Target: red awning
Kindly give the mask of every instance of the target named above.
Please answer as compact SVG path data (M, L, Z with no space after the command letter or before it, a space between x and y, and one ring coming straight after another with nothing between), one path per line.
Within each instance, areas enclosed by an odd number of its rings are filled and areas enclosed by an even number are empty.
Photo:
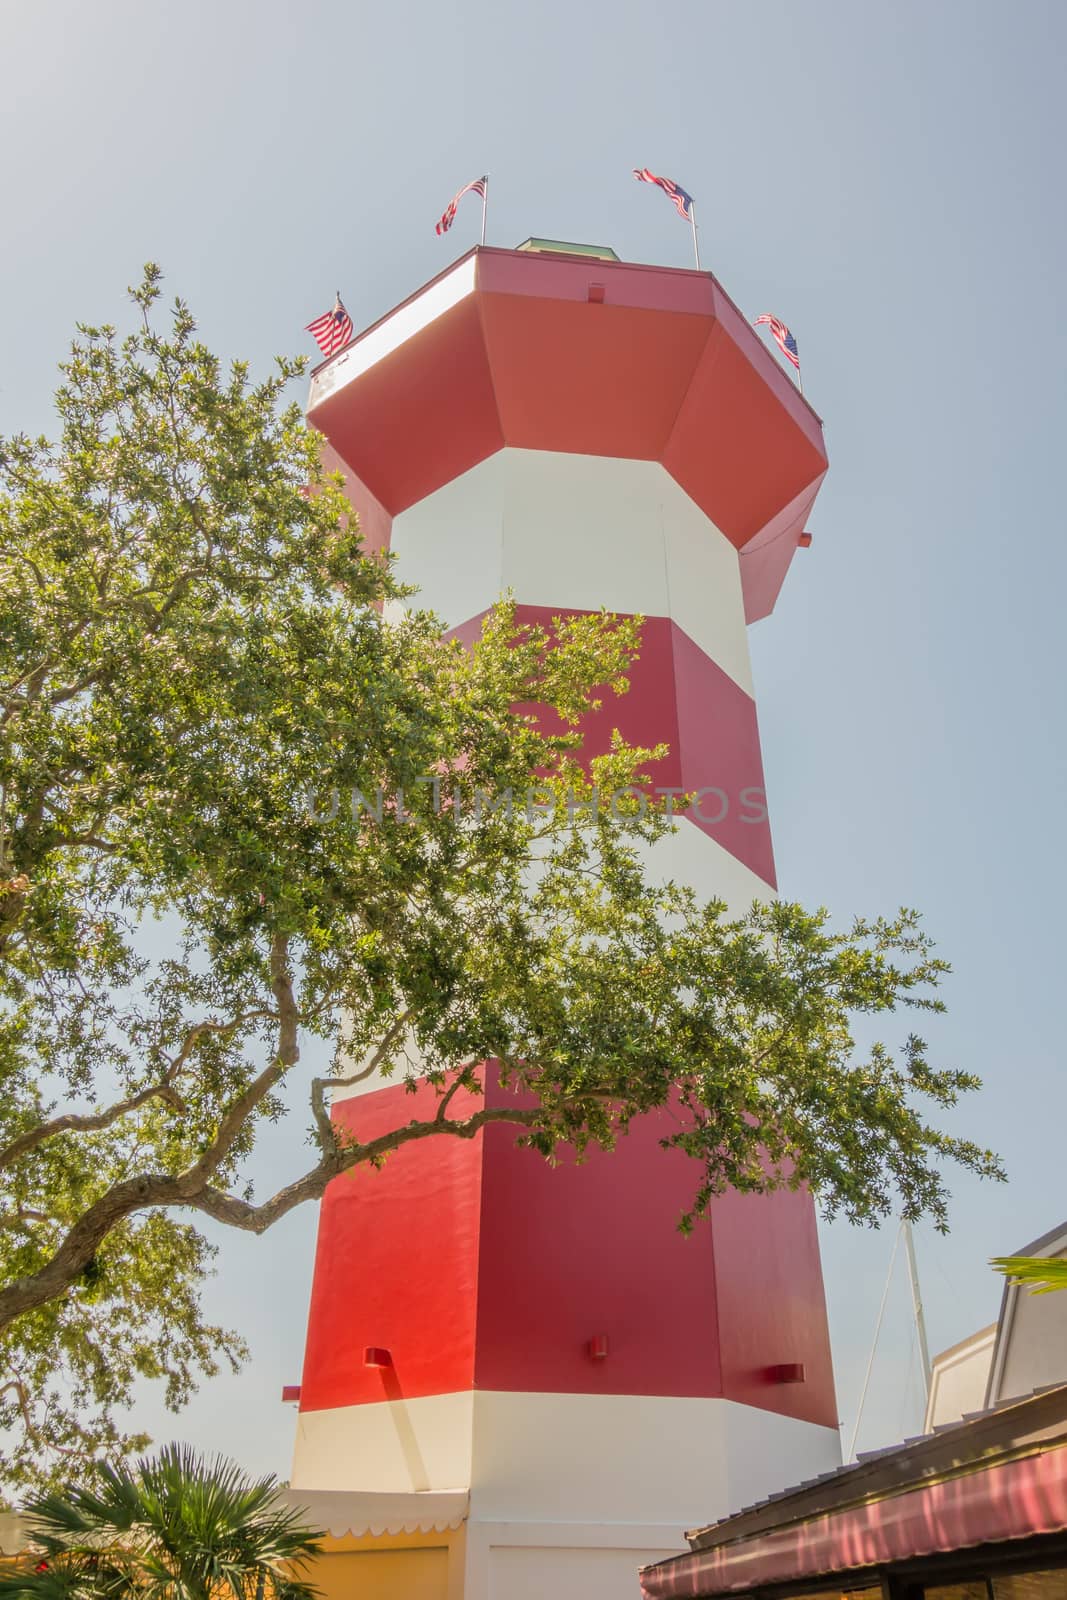
M1067 1447L967 1472L952 1479L821 1515L785 1528L692 1553L642 1570L641 1589L647 1600L672 1600L676 1597L713 1596L853 1570L1067 1529Z

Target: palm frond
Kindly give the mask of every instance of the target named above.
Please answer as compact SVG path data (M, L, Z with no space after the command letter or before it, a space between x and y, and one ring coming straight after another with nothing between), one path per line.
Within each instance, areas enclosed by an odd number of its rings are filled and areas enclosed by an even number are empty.
M1007 1256L992 1259L992 1266L1012 1282L1032 1284L1031 1293L1038 1294L1049 1293L1067 1289L1067 1259L1058 1257L1046 1257Z
M139 1600L218 1600L227 1592L233 1600L313 1600L316 1590L299 1576L300 1568L321 1549L320 1534L304 1525L299 1512L282 1504L274 1475L252 1478L225 1457L204 1458L185 1446L173 1445L132 1467L102 1468L96 1486L69 1485L64 1491L39 1497L25 1508L35 1542L45 1555L40 1570L12 1574L0 1588L0 1600L115 1600L136 1593Z

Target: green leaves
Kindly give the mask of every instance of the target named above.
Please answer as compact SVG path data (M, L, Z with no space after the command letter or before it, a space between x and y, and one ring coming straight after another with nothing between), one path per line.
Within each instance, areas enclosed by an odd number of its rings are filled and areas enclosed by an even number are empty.
M1009 1256L993 1258L991 1264L1011 1282L1031 1285L1030 1292L1036 1294L1052 1293L1067 1288L1067 1260L1056 1257L1041 1257Z
M780 903L735 914L648 875L649 848L672 824L638 792L663 749L632 749L617 734L607 754L583 761L581 718L624 691L640 642L640 619L589 615L520 628L510 602L494 608L473 651L447 639L435 617L387 605L403 592L387 560L366 555L340 483L321 471L319 442L284 396L301 363L283 360L259 383L241 362L224 371L179 300L161 328L159 270L151 266L134 294L135 330L81 327L57 391L58 439L0 441L0 1335L9 1382L0 1383L0 1428L14 1439L0 1460L9 1481L43 1480L137 1448L115 1418L138 1376L157 1376L175 1407L218 1362L240 1360L240 1340L203 1322L198 1291L212 1254L195 1224L201 1216L259 1233L355 1163L378 1165L409 1139L469 1136L500 1119L551 1160L560 1145L611 1147L641 1112L670 1104L676 1145L694 1158L690 1227L724 1189L808 1183L825 1209L867 1223L898 1209L946 1224L945 1161L997 1176L995 1158L926 1121L926 1108L948 1111L975 1079L931 1064L924 1041L897 1025L901 1008L937 1013L943 966L912 912L835 931L826 914ZM337 1041L341 1075L380 1073L438 1089L437 1111L364 1144L334 1134L329 1088L300 1063L308 1037ZM272 1196L252 1189L258 1129L307 1096L308 1114L295 1119L289 1180ZM477 1067L495 1059L515 1099L490 1109L477 1096ZM888 1042L856 1043L868 1017L895 1030Z
M2 1463L8 1484L51 1482L88 1471L99 1457L118 1458L149 1443L120 1419L133 1402L139 1380L161 1381L167 1406L177 1411L202 1382L226 1366L235 1371L247 1349L238 1336L205 1320L200 1309L200 1291L215 1253L197 1230L159 1212L129 1218L111 1231L64 1297L56 1297L14 1322L0 1338L0 1422L8 1436ZM60 1174L53 1167L41 1174L40 1191L47 1190L57 1211L65 1203L73 1220L97 1176L80 1168ZM31 1230L43 1226L23 1209L26 1231L20 1242L16 1228L6 1228L3 1247L7 1272L30 1269L37 1258ZM78 1142L67 1138L48 1147L63 1149L69 1165L80 1152Z
M228 1594L234 1600L310 1600L315 1592L298 1574L319 1548L319 1535L305 1526L297 1512L281 1503L275 1478L251 1479L222 1457L207 1461L185 1447L171 1446L132 1468L102 1468L93 1487L73 1482L30 1501L25 1511L40 1558L0 1577L0 1600L59 1600L63 1595L88 1600L138 1593L148 1600L203 1600Z

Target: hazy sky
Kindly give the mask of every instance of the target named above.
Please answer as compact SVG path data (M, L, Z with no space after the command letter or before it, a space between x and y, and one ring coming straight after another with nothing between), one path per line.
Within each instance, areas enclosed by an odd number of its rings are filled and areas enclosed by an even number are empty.
M1067 7L1045 0L993 5L981 0L701 0L430 4L257 0L0 0L0 183L7 242L0 258L0 431L47 429L54 368L76 320L121 320L124 288L151 257L196 310L209 343L254 361L310 346L301 329L341 287L357 328L386 311L477 239L475 200L443 241L432 226L455 189L486 169L492 174L489 243L512 246L531 234L612 244L624 259L688 266L690 235L665 199L629 177L635 164L671 175L696 197L704 260L744 310L781 315L798 337L808 395L825 420L832 467L813 517L814 547L798 556L775 615L751 635L781 891L840 915L918 905L953 966L949 1016L926 1029L938 1057L980 1072L987 1085L955 1118L956 1129L1000 1148L1011 1185L956 1184L952 1237L917 1237L933 1349L995 1318L1000 1288L985 1263L1064 1219L1063 852L1064 367L1063 69ZM315 1219L308 1209L259 1242L227 1235L210 1308L249 1332L255 1361L239 1379L213 1382L177 1422L147 1393L141 1417L160 1439L176 1434L287 1474L294 1415L278 1403L281 1383L299 1381ZM825 1262L842 1418L851 1426L893 1235L825 1228ZM903 1278L897 1283L860 1447L890 1442L919 1425L916 1377Z

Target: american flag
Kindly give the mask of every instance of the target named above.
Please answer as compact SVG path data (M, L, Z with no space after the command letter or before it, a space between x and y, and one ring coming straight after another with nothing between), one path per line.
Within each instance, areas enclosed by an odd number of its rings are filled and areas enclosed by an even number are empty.
M452 225L456 215L459 201L469 192L475 193L485 201L488 176L484 175L465 186L456 194L435 226L435 231L438 235L442 235L448 231Z
M632 173L636 180L657 185L667 194L683 219L690 220L693 203L692 197L683 189L671 180L654 174L648 168L640 169L635 168Z
M799 372L800 368L797 343L789 329L780 319L765 313L755 319L753 326L767 325L773 337L783 353Z
M336 297L334 307L328 312L320 316L307 326L306 331L312 334L324 356L329 357L341 350L352 338L353 324L350 316L343 304L338 290Z

